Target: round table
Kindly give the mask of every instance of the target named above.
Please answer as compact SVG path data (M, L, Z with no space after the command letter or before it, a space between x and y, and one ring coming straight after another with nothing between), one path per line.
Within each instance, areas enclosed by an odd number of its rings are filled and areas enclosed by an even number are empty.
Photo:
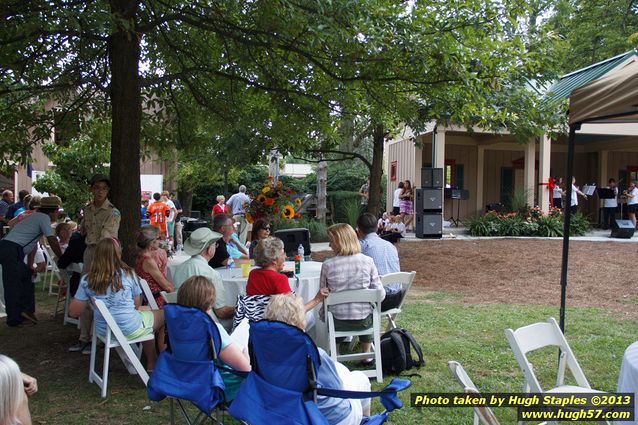
M314 298L320 287L320 275L322 263L313 261L303 261L301 264L301 269L300 273L289 279L290 286L293 291L302 298L305 303ZM219 268L215 269L220 273L224 284L226 305L235 305L238 295L246 295L247 278L242 276L241 266L233 268ZM324 307L322 303L313 309L313 313L315 317L315 327L308 332L318 346L325 348L328 346L327 337L328 333L327 328L327 324L319 319L319 310ZM284 269L294 270L294 262L285 262Z
M621 366L618 383L618 393L638 393L638 341L635 342L627 348L624 354ZM636 403L634 409L634 421L616 421L615 424L638 424L638 403Z

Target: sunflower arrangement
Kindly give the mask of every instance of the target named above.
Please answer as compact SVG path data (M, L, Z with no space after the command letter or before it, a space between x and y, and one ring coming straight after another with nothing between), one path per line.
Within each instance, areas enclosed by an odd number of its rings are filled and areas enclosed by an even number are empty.
M251 196L252 200L251 204L246 206L246 219L251 223L261 218L266 218L273 219L279 217L286 220L292 220L300 217L300 213L295 211L295 207L301 205L301 199L297 197L295 193L292 189L285 187L282 181L274 182L272 177L269 177L262 188L258 193Z

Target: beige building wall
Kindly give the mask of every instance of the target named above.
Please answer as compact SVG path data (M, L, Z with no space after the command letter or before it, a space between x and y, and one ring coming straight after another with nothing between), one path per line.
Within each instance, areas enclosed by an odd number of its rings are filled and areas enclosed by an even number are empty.
M388 168L387 171L387 178L386 211L391 211L393 206L393 194L401 181L410 180L414 187L420 187L420 170L422 166L422 153L420 148L416 147L414 141L409 137L404 139L390 142L386 147ZM391 164L396 161L396 181L390 180ZM428 135L424 136L418 136L421 138L431 136Z

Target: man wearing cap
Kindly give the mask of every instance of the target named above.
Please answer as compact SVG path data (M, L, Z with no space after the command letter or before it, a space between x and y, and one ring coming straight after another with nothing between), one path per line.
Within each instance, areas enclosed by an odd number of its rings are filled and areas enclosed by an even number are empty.
M209 260L214 256L216 248L216 242L223 237L220 233L214 232L208 228L199 228L194 231L186 241L183 247L183 251L192 257L176 267L173 280L174 287L178 291L183 282L192 276L199 275L207 277L215 287L216 295L215 304L213 308L215 314L222 325L226 328L232 325L232 320L235 310L234 306L227 306L226 301L224 285L220 274L208 265Z
M36 246L38 240L43 236L47 238L48 242L56 256L61 257L62 253L57 239L50 224L57 220L61 203L59 197L43 197L37 211L18 223L7 236L0 240L0 265L2 265L2 273L8 326L18 326L26 319L33 323L38 323L35 314L35 298L34 285L31 279L33 272L33 261L25 263L25 256L29 255L33 259L31 254Z
M107 199L111 186L109 178L102 174L95 174L90 181L90 189L92 196L92 201L84 207L84 218L80 224L80 232L85 238L86 248L84 252L82 274L88 273L96 245L102 238L118 238L118 234L121 217L119 210ZM72 352L80 351L84 354L90 354L91 329L93 317L93 312L91 308L86 308L80 317L80 334L79 341L68 349Z

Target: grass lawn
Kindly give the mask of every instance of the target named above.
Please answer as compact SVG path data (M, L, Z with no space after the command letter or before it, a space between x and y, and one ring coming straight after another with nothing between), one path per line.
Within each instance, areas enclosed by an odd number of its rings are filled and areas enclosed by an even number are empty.
M504 329L517 327L558 316L558 306L526 305L468 305L460 295L443 292L426 292L418 289L411 293L404 312L399 316L398 324L412 332L422 347L427 365L419 371L420 377L411 378L414 385L401 396L406 406L392 414L389 424L472 424L472 408L430 408L421 410L409 407L409 392L461 392L447 367L447 360L457 360L463 365L480 390L487 392L520 392L523 387L523 377L505 338ZM108 398L100 399L98 387L87 382L89 356L66 352L66 348L78 338L76 328L60 326L61 319L54 322L44 312L52 309L54 298L38 293L41 324L16 330L0 326L0 351L16 359L24 371L38 377L40 391L31 401L31 410L35 424L149 424L168 423L168 403L150 403L138 377L128 375L115 353L109 377ZM636 321L609 310L590 308L569 308L567 312L566 336L592 387L609 391L615 390L624 349L638 339ZM549 387L555 379L556 351L545 351L531 357L542 385ZM516 415L514 408L499 408L494 410L502 424L514 424ZM382 408L375 401L372 411L377 412Z

